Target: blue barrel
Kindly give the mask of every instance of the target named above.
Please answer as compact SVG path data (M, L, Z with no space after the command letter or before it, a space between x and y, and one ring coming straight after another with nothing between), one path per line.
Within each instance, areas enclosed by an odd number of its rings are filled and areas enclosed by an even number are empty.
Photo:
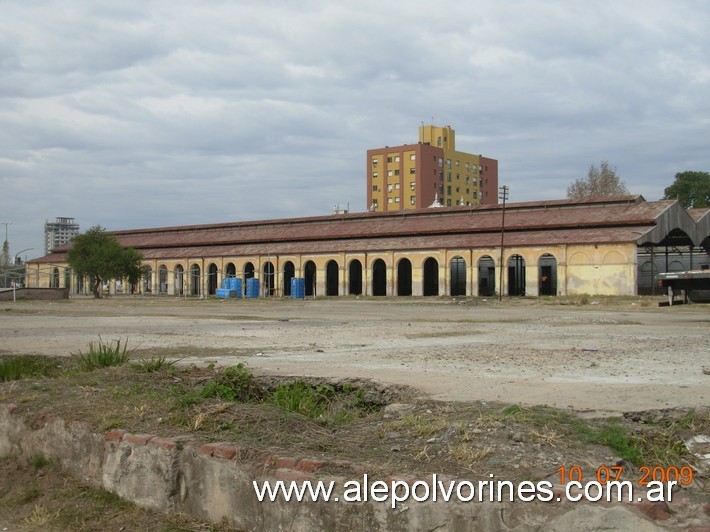
M305 299L305 278L291 278L291 298L298 299Z
M243 294L243 286L242 279L236 278L229 278L230 284L229 289L233 291L236 298L241 298Z
M242 293L242 280L235 277L231 277L226 279L227 283L227 288L237 293L237 297L241 297Z
M259 298L259 279L255 278L248 278L246 284L246 298Z

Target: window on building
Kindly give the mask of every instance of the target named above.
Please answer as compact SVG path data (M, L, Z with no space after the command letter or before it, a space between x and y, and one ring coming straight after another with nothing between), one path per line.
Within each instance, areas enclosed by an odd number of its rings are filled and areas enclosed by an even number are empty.
M379 175L378 172L373 172L372 177L374 178L372 179L377 178L378 178Z
M443 167L443 158L440 157L438 160L438 164L440 168Z
M396 197L395 200L396 203L399 203L400 202L400 198L398 197Z
M393 174L393 171L391 170L388 171L388 175L390 178Z
M466 183L469 184L469 176L466 176Z
M387 162L390 163L392 162L392 157L390 156L387 157Z
M459 193L460 191L459 187L456 187L456 192Z
M395 156L394 160L396 161L394 162L400 162L400 156Z
M388 192L392 192L393 190L393 186L394 185L390 184L388 186Z
M451 200L452 199L448 199L447 202L447 206L451 206L452 205Z
M412 161L416 159L416 155L415 154L411 154L410 156L410 160L412 160Z
M378 165L378 159L374 158L373 158L372 162L372 166L375 167Z
M446 166L449 170L451 167L451 161L452 160L448 159L446 161Z
M410 203L411 205L415 205L416 203L416 196L412 195L411 197L410 195Z
M451 182L451 173L449 173L451 172L447 173L447 181L450 182Z
M459 166L459 160L455 160L455 165L458 166Z
M377 199L373 199L373 204L376 208L378 205L378 201Z
M451 186L447 186L447 195L451 195Z
M388 198L388 202L390 205L393 201L393 198L389 197L391 198Z
M476 199L478 197L477 192L478 191L474 191L473 194L474 199Z
M410 188L411 190L415 190L416 188L416 182L410 182Z
M440 135L437 139L437 146L439 146L439 148L442 144L442 138Z
M400 175L400 173L399 169L395 169L397 170L394 170L394 175L396 176Z
M398 190L400 189L400 184L398 183L395 184L395 189Z
M377 185L373 185L372 188L373 191L378 191L378 187Z
M412 175L416 174L416 169L414 168L410 168L410 172L409 170L410 175Z

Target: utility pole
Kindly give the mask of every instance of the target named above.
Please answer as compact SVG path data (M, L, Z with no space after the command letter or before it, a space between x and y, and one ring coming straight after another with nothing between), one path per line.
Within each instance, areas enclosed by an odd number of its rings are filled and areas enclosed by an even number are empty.
M500 187L499 188L499 200L502 200L502 211L501 234L500 257L500 277L498 290L499 294L499 301L502 301L503 283L503 274L505 266L503 262L504 254L504 243L505 221L505 213L506 201L508 197L509 188L505 185Z

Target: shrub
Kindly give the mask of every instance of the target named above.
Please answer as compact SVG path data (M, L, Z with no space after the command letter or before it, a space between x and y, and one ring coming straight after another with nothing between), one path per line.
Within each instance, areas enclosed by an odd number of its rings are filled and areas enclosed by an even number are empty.
M229 367L217 373L214 380L207 383L200 392L200 395L205 398L216 397L229 401L236 402L245 402L260 401L263 397L263 391L254 378L253 374L249 371L243 363L240 363L236 366Z

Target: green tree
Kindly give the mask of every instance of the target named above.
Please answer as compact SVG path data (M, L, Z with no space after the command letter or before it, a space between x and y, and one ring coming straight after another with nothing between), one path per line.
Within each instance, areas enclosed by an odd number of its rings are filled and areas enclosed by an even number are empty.
M625 185L616 174L616 168L610 167L607 161L602 161L598 169L594 164L591 165L586 178L578 179L567 188L567 197L571 199L580 199L598 197L605 197L623 195L628 195L629 192Z
M683 171L675 174L675 182L664 190L664 199L677 199L684 208L710 208L710 173L697 171Z
M85 232L74 237L67 256L69 264L75 273L94 279L93 293L96 298L100 298L102 294L102 282L106 279L128 278L129 282L138 282L142 273L141 261L143 256L135 249L122 247L113 235L106 233L104 228L95 225Z

